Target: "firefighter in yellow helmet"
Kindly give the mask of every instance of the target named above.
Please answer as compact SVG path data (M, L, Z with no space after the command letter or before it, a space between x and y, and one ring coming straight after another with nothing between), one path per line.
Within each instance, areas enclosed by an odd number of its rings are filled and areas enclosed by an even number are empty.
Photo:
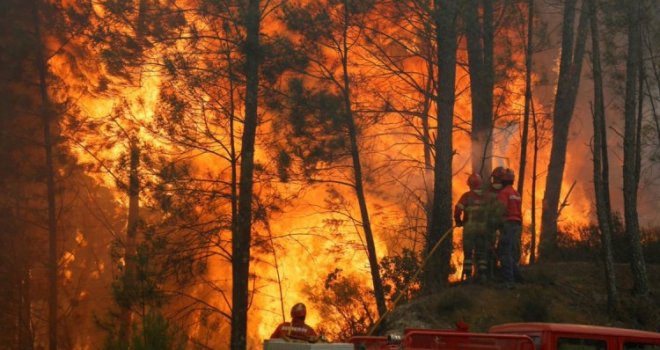
M291 310L291 322L284 322L279 325L270 337L271 339L280 338L288 341L301 342L309 342L313 343L318 342L320 338L314 330L314 329L305 323L306 313L306 306L302 303L296 303Z

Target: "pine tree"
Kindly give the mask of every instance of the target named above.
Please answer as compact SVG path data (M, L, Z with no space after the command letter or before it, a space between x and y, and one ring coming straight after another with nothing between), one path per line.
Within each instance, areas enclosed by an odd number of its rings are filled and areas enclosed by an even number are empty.
M436 33L435 38L436 42L438 62L436 106L438 119L436 132L437 136L434 147L435 156L434 163L434 188L430 222L427 232L425 255L431 252L445 232L452 229L452 160L453 156L452 135L455 94L457 36L456 25L457 4L453 1L435 0L434 5L434 21ZM431 293L439 287L446 285L450 270L450 262L452 247L452 234L450 233L441 244L440 250L429 259L429 263L425 268L425 274L423 278L423 288L426 293Z
M564 4L564 9L562 31L562 44L559 75L553 111L553 130L552 145L543 202L541 225L541 241L539 254L541 259L552 259L557 247L557 228L558 208L565 163L568 133L576 100L580 79L588 29L588 20L589 12L584 4L580 13L577 34L574 35L574 22L577 0L566 0Z
M379 314L383 315L386 311L382 281L380 275L372 225L365 193L365 177L363 173L362 146L359 139L359 120L361 116L357 110L355 97L358 93L352 77L353 73L351 69L352 47L357 44L353 32L361 26L366 14L371 8L370 2L340 1L289 7L284 11L289 18L287 22L289 29L303 35L303 45L312 63L305 74L317 78L321 84L330 85L330 91L335 91L342 100L337 112L342 114L340 123L347 139L347 146L350 157L353 180L350 185L354 189L360 212L361 228L364 234L376 304ZM313 19L311 23L302 23L307 19ZM324 50L329 53L324 55Z
M600 39L598 25L598 10L596 0L589 0L590 12L590 24L592 40L592 61L594 85L594 100L593 123L594 132L593 151L594 182L597 214L604 260L608 297L608 310L612 316L618 315L620 311L619 299L614 268L612 237L613 232L611 214L612 210L609 198L609 181L608 176L609 168L608 157L607 136L605 124L605 112L602 77L602 70L600 60Z

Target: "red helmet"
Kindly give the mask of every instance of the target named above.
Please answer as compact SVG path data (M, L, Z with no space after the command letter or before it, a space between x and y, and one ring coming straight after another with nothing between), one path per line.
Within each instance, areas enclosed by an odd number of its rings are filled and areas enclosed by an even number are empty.
M297 303L292 307L291 312L291 317L294 318L303 318L303 320L306 316L306 308L305 304L301 303Z
M514 181L515 179L515 174L514 170L510 168L506 168L501 178L502 181Z
M504 176L505 176L506 170L504 167L500 166L498 166L492 171L491 176L491 181L494 182L500 182L502 181Z
M482 179L480 175L475 173L470 175L467 181L468 186L472 189L472 190L481 188L482 184Z

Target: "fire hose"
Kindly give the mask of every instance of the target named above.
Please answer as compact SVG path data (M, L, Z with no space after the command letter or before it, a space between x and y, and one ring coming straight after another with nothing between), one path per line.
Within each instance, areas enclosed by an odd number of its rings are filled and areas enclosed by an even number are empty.
M396 306L400 300L403 295L407 292L411 285L417 278L419 274L425 266L429 259L435 252L442 242L446 239L449 234L456 226L452 226L442 235L422 262L418 269L404 288L397 296L394 301L390 309L386 311L383 315L379 317L371 328L367 335L370 337L380 324L389 314Z

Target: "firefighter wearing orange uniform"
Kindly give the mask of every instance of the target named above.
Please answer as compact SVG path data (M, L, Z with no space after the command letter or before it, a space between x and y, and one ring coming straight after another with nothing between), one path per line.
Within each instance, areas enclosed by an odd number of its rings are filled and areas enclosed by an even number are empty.
M520 273L518 265L520 257L520 242L522 229L521 196L512 186L515 178L514 170L507 168L501 178L502 188L497 195L497 199L503 209L501 233L498 244L498 255L501 266L501 272L505 287L512 288L517 278L520 279Z
M317 342L319 338L314 329L305 323L306 313L306 306L302 303L297 303L292 307L291 312L292 322L284 322L279 325L270 337L271 339L280 338L288 341L301 342Z
M454 219L457 227L463 227L463 250L464 254L463 271L463 276L466 280L472 278L473 268L473 261L476 260L477 266L476 276L485 277L487 272L488 266L487 262L488 236L487 216L485 210L486 199L483 193L481 177L477 174L471 174L467 182L470 190L463 194L457 203L454 210Z

